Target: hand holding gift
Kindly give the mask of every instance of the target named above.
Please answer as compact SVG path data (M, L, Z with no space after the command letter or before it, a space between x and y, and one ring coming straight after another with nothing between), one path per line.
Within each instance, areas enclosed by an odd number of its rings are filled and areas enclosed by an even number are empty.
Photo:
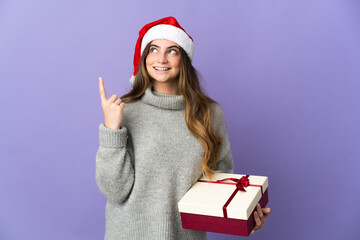
M251 232L251 234L252 234L256 231L260 229L260 228L264 226L265 222L265 220L270 214L271 209L269 208L261 208L260 204L258 202L257 207L257 211L254 212L254 216L255 222L256 224L254 228Z

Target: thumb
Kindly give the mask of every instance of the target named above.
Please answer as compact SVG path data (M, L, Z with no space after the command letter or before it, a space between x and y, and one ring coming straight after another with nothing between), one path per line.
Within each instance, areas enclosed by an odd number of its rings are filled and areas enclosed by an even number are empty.
M271 211L271 209L269 208L263 208L262 211L264 213L267 215L269 215Z

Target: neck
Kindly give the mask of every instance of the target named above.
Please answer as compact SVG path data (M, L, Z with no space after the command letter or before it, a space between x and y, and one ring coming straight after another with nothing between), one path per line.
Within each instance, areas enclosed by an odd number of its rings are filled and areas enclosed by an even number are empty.
M159 93L170 94L177 95L181 95L181 94L178 87L178 83L177 81L169 82L160 82L154 81L153 83L152 90Z
M186 105L184 97L182 95L168 94L161 93L151 90L151 89L150 85L145 91L141 98L141 101L147 104L155 106L161 108L165 109L178 110L184 110Z

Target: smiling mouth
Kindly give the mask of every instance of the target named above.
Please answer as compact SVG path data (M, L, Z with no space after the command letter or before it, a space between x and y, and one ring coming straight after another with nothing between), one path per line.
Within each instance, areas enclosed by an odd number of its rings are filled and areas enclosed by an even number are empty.
M155 70L160 71L167 71L171 69L172 68L160 67L153 67Z

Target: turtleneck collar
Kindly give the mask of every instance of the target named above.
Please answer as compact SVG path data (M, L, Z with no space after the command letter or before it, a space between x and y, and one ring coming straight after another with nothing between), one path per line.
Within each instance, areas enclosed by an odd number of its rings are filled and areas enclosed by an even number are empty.
M145 103L158 107L165 109L178 110L185 109L185 100L183 96L181 95L168 94L156 92L151 90L151 86L149 86L145 91L145 92L141 98L141 100Z

